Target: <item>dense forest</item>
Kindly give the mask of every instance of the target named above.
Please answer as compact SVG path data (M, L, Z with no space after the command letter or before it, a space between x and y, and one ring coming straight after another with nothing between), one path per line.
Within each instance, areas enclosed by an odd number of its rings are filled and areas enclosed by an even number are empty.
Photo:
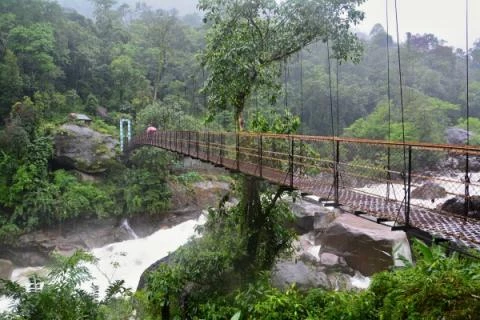
M400 140L402 135L397 44L380 23L366 36L356 38L348 26L362 20L363 14L354 8L363 1L314 1L324 8L327 24L317 23L304 1L291 0L281 4L269 0L232 2L217 0L199 0L203 16L149 8L146 4L122 5L114 0L89 0L94 16L89 18L49 0L0 0L0 241L10 243L21 233L77 219L133 216L137 214L159 214L168 208L170 193L167 183L175 157L159 150L140 149L128 161L112 160L96 181L84 181L78 173L53 161L54 137L72 113L86 114L93 119L91 128L118 138L118 121L123 118L131 119L138 134L150 123L162 129L205 130L244 130L310 134ZM378 275L369 290L361 293L328 292L317 290L305 293L293 288L283 292L270 286L266 273L279 253L288 252L294 235L282 225L291 217L277 189L246 179L238 184L240 204L232 209L212 210L202 239L181 250L172 266L166 266L153 275L148 290L133 294L116 282L102 302L76 288L85 275L80 262L94 259L82 251L69 258L59 258L58 267L40 295L31 295L10 283L1 289L21 300L17 314L6 319L53 319L54 306L62 303L63 319L122 319L128 319L135 308L140 319L188 318L193 319L353 319L473 319L478 314L479 264L454 257L448 260L441 249L417 245L422 255L417 266ZM466 52L445 45L435 34L408 34L406 41L399 44L403 80L406 139L412 141L444 143L446 129L453 126L466 128ZM480 38L468 52L469 70L470 127L474 135L471 143L480 143ZM187 307L182 305L182 291L187 285L196 288ZM269 24L271 19L286 18L274 29ZM436 304L428 297L430 290L440 302ZM454 304L447 303L448 297L459 294ZM338 17L348 11L348 22ZM476 282L467 280L476 273ZM73 312L68 303L77 305Z

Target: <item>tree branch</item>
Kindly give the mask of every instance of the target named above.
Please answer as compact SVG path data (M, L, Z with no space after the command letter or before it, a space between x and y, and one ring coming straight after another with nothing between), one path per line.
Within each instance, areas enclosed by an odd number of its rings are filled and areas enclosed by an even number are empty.
M274 197L271 201L267 208L265 210L265 216L268 216L273 208L274 208L277 201L286 189L286 188L282 186L278 187L278 188Z

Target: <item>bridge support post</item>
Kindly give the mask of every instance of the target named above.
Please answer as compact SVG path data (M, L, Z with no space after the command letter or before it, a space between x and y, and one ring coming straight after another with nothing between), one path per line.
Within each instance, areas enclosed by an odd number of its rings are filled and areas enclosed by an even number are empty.
M339 184L340 186L339 177L339 169L340 151L339 147L340 143L339 141L336 141L335 163L334 166L334 206L337 207L339 206Z
M412 146L409 146L408 151L408 169L407 184L405 210L405 225L406 227L410 227L410 205L411 187L411 183L412 163Z
M200 134L197 130L196 135L196 147L195 145L196 151L196 156L198 160L199 157L199 140Z
M236 168L239 172L240 166L240 136L238 132L236 134Z
M223 167L224 152L225 146L225 135L226 134L222 133L220 135L220 163Z
M210 159L210 132L207 132L207 142L206 140L207 148L207 161L211 160Z
M176 152L180 151L179 150L178 145L178 135L176 129L174 132L174 147Z
M258 157L259 175L262 179L263 177L263 171L262 173L263 165L263 137L260 133L259 137L258 146Z
M290 181L289 185L291 190L293 190L294 184L294 138L292 137L290 137L290 143L289 162L289 167Z
M465 194L464 207L464 213L465 221L468 217L468 214L470 210L470 203L471 203L469 187L470 185L469 164L469 155L468 150L466 154L465 165L465 175L464 179L465 187L464 196ZM467 132L467 136L471 133Z

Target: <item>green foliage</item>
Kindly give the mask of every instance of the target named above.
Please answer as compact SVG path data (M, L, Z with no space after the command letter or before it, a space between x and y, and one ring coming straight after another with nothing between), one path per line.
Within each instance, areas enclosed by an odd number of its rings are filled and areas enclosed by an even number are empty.
M193 183L203 181L204 179L198 172L194 171L189 171L185 173L183 173L175 177L178 181L185 185L189 185Z
M473 133L471 137L470 136L470 141L471 145L480 145L480 119L478 118L470 117L469 120L469 129L471 133ZM461 117L458 121L458 126L466 130L467 128L467 120Z
M79 286L92 278L85 263L96 263L95 257L85 251L76 251L72 256L66 257L55 255L48 276L44 278L37 276L38 281L44 282L40 289L29 292L17 283L1 280L0 289L0 294L13 298L17 301L12 312L7 312L0 315L4 319L27 320L42 319L47 320L108 319L125 319L131 315L132 311L129 299L129 294L123 286L123 282L113 283L108 289L105 300L97 301L96 295L81 289ZM121 310L114 310L114 306L124 306ZM122 294L122 298L112 298L117 294Z
M322 289L312 289L302 293L293 286L283 291L272 287L269 281L269 274L264 274L248 284L231 291L227 294L213 290L209 291L208 298L192 301L196 306L190 306L190 312L194 312L193 318L204 319L229 319L233 317L237 319L323 319L327 320L336 319L366 320L395 319L476 319L480 305L478 301L480 296L479 261L460 258L456 255L447 257L443 249L436 246L431 248L416 240L415 247L418 262L414 265L374 275L369 289L360 292L326 291Z
M329 38L333 43L333 47L338 57L345 60L359 51L359 43L356 37L349 29L350 25L354 25L363 19L363 15L356 7L362 0L343 1L339 3L320 0L306 2L294 0L278 3L268 0L253 2L245 1L227 2L219 0L201 0L198 7L205 12L204 20L210 24L207 36L207 45L202 60L210 73L203 90L208 94L210 110L214 113L229 108L233 109L237 129L243 129L242 114L249 96L257 87L270 89L276 86L276 74L275 63L282 61L308 44L320 39L325 42Z
M259 225L256 248L258 253L258 257L253 257L247 254L249 243L239 222L244 218L243 208L241 204L227 210L222 203L217 210L211 209L206 224L201 228L202 238L193 240L187 245L179 249L171 256L168 264L164 264L149 276L144 302L150 316L165 318L165 312L171 312L171 317L196 317L214 319L221 319L230 318L238 309L218 305L223 315L212 314L217 307L213 301L217 300L229 303L221 297L225 295L231 298L231 293L246 279L251 279L256 277L257 272L270 268L274 259L281 253L288 252L294 235L287 227L291 214L286 204L278 203L272 207L273 195L266 193L263 198L262 205L268 218L268 222ZM187 305L182 304L182 296L189 300ZM172 306L167 311L166 305ZM254 232L254 228L249 231Z
M0 97L0 115L3 119L8 113L11 105L13 105L16 100L20 98L21 89L22 89L23 82L20 75L20 71L17 64L17 59L14 53L7 49L3 58L4 59L0 59L0 88L2 88L2 94Z
M375 295L375 303L379 307L379 315L381 319L436 319L440 318L449 319L474 319L480 310L479 296L480 290L480 282L478 278L480 264L477 260L471 261L460 258L456 254L447 258L444 251L441 247L430 248L420 241L416 241L415 247L421 257L413 268L400 269L392 273L382 273L374 277L369 290Z
M137 126L141 131L149 125L147 124L152 124L158 128L164 130L201 130L201 125L200 121L195 119L191 116L186 114L185 111L188 101L178 97L168 96L161 102L155 102L147 106L137 114L138 122Z
M103 134L108 134L114 136L118 136L118 128L112 125L106 123L102 120L98 119L96 119L91 123L90 127L91 129L99 132Z
M297 132L300 124L300 120L298 116L293 116L289 110L284 110L284 114L280 114L276 111L271 110L270 114L266 115L265 113L256 112L253 116L251 121L251 125L249 125L249 131L257 132L274 133L292 134Z
M401 121L401 111L396 105L391 112L391 130L389 134L388 102L379 103L373 112L365 118L359 119L346 129L346 135L361 138L378 139L382 140L403 141L403 131L405 134L405 141L418 141L442 143L444 138L444 131L450 123L449 120L449 113L458 110L458 106L452 104L438 99L426 96L414 90L409 90L407 100L406 98L404 116L405 122L403 127Z

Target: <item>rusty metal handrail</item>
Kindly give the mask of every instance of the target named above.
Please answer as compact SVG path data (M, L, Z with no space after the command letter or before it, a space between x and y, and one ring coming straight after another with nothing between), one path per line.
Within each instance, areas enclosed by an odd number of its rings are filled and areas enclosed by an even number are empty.
M134 137L126 149L127 153L137 146L146 145L154 146L211 162L229 169L260 177L275 183L284 185L293 189L308 190L323 188L324 195L338 204L343 195L344 201L362 194L394 204L397 212L395 219L408 225L430 227L416 217L412 220L410 216L411 206L432 210L428 205L416 200L411 204L412 188L421 186L428 182L451 186L444 193L463 197L466 203L475 194L480 194L480 184L460 179L456 176L450 177L430 176L424 173L421 161L426 161L425 167L454 155L480 155L480 147L443 144L433 144L417 142L393 142L378 140L321 136L293 135L245 132L237 133L230 132L190 131L158 131L153 134L141 134ZM382 163L386 150L394 150L397 154L397 167L386 168ZM397 188L396 194L401 198L390 199L389 192L384 196L370 186L385 183L387 188ZM408 152L407 166L398 165L403 159L403 146ZM389 215L383 212L377 212L366 205L359 206L379 216ZM405 194L398 192L400 177L403 177ZM462 194L460 191L468 183L470 194ZM468 209L460 219L467 221ZM478 227L478 242L480 248L480 221ZM340 195L340 190L354 192ZM358 189L364 184L367 188ZM394 186L391 181L397 181Z

